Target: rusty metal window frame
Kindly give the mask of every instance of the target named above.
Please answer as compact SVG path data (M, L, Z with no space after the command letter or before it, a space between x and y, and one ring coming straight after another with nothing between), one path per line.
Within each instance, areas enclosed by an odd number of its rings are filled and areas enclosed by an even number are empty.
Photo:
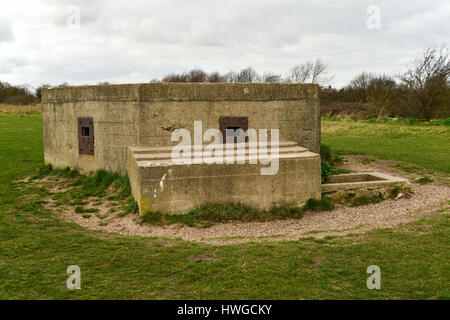
M94 144L95 140L94 135L94 125L93 118L87 117L80 117L77 119L78 129L78 147L79 155L94 155ZM87 136L82 134L87 132L82 128L87 128L89 133Z
M223 143L226 143L226 136L227 138L226 132L227 128L241 128L244 132L244 133L248 131L248 117L220 117L219 120L219 128L222 134L223 138ZM248 137L246 136L244 141L248 142Z

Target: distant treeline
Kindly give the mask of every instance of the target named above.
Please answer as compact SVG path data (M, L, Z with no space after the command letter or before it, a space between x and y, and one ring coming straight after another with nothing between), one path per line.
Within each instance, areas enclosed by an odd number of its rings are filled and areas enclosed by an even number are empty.
M292 82L296 83L299 82L303 83L306 82L318 83L324 85L330 81L333 77L327 77L328 66L319 59L312 61L308 61L305 63L297 65L288 70L284 76L281 74L270 72L266 72L262 75L257 73L252 67L245 68L239 71L240 72L233 71L223 74L216 72L208 73L200 69L194 69L188 72L176 74L177 73L170 74L163 78L160 82L214 82L237 83L246 83L263 82L267 83ZM153 82L158 82L160 81L154 78Z
M322 86L321 102L323 115L332 116L353 116L361 118L405 117L425 120L450 118L450 60L448 47L441 48L428 48L405 67L406 71L397 75L379 75L368 72L363 72L355 77L352 81L340 90L334 89L327 85L333 78L327 76L328 66L319 59L294 66L283 75L277 73L267 72L261 75L250 67L241 70L237 72L233 71L223 74L216 72L206 72L198 68L187 72L169 74L161 80L155 78L150 82L218 82L235 83L239 82L294 83L301 82L318 83ZM4 82L0 82L0 102L21 105L40 103L42 88L53 87L47 84L42 85L33 91L27 86L13 86ZM69 86L67 82L57 87ZM102 82L101 85L108 85L108 82Z
M19 86L13 86L6 82L0 82L0 103L3 103L17 105L25 105L34 104L38 101L33 91L29 87L25 85Z
M429 48L408 65L406 71L396 76L397 81L390 75L377 75L372 73L364 72L357 76L346 86L339 90L328 88L322 90L321 98L323 114L330 116L349 115L361 118L404 117L424 120L450 118L450 61L448 48Z

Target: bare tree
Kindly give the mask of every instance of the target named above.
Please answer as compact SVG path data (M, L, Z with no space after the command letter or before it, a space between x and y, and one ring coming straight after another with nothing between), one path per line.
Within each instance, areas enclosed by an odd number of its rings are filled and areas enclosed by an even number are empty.
M313 63L309 61L306 62L306 63L299 65L294 66L293 68L289 70L288 77L291 82L302 82L300 83L306 82L311 76L312 71L314 67Z
M227 82L225 81L224 81L224 77L219 74L221 73L217 72L213 72L209 74L208 73L207 81L210 82Z
M321 59L317 59L314 64L314 66L311 72L311 82L315 83L319 83L322 84L326 82L328 82L333 78L328 78L325 76L327 72L328 67Z
M187 74L183 73L184 74L170 74L163 78L162 81L163 82L189 82L189 77Z
M272 73L265 73L263 76L262 81L268 83L275 83L282 82L282 78L281 75Z
M332 79L332 77L326 77L328 66L320 59L316 59L314 62L308 61L305 63L295 66L289 70L288 75L288 82L309 82L313 83L324 84Z
M259 80L259 76L255 70L253 68L249 67L245 69L242 69L236 78L236 82L258 82Z
M207 73L204 71L200 69L193 69L187 74L189 83L190 82L206 82L208 77Z
M369 103L369 109L370 117L375 116L379 119L387 114L387 110L390 106L394 91L397 87L397 85L393 78L387 75L380 75L372 78L369 83L366 89L367 100Z
M367 72L364 71L352 79L347 87L354 90L367 90L368 87L371 81L376 77L373 73Z
M407 70L398 76L402 84L400 97L399 101L406 104L406 108L408 108L415 117L427 120L449 113L450 89L450 60L448 48L443 46L439 49L435 48L428 48L414 60L407 65Z
M237 80L238 74L236 72L232 71L229 72L222 76L224 77L223 78L224 82L231 83L237 82Z

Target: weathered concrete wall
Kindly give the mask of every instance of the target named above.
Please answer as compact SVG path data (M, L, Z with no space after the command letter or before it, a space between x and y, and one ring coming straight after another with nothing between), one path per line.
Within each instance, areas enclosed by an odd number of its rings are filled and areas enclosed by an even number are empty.
M152 83L142 84L72 87L49 89L44 89L42 95L44 130L44 149L45 161L57 167L64 167L68 166L79 169L82 173L89 173L101 168L125 174L127 169L127 146L156 146L171 145L171 132L177 128L183 128L193 131L194 120L203 120L203 131L212 128L219 128L219 116L237 116L248 117L249 128L258 129L280 129L280 139L294 141L314 152L318 152L320 148L320 123L319 86L312 84L256 84L238 83L234 84L218 83ZM77 117L92 117L94 121L95 141L95 156L78 155Z

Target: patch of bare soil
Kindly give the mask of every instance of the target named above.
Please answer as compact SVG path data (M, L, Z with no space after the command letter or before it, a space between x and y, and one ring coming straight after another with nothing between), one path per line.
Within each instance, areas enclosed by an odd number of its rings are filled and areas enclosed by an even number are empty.
M140 224L138 215L129 214L123 217L118 216L116 212L120 204L103 199L101 203L97 200L92 199L84 208L98 208L98 212L89 214L89 218L85 215L75 212L74 208L69 206L55 207L53 202L49 197L46 207L52 210L57 217L64 220L74 222L87 228L126 235L131 235L173 238L178 238L189 241L197 241L220 245L253 241L258 242L268 241L291 240L308 237L322 238L326 236L352 234L366 232L370 229L392 227L402 223L413 221L428 216L450 211L450 206L446 203L450 198L450 186L436 182L423 185L415 183L417 177L396 168L397 162L376 160L362 163L366 156L347 156L341 167L354 171L379 171L406 178L410 180L414 194L410 199L402 198L395 200L387 200L380 203L359 207L337 206L333 211L313 212L307 212L302 219L296 220L292 219L266 222L237 222L216 224L208 228L198 228L179 225L156 226L145 224ZM57 186L50 187L53 192L64 189L64 184ZM50 181L46 180L42 182L47 185ZM192 257L202 259L206 257Z
M375 171L383 172L395 176L404 178L414 182L421 178L426 177L431 178L435 184L442 185L450 185L450 175L445 173L430 169L421 168L411 164L406 164L392 160L379 160L374 157L362 155L347 155L343 157L344 161L342 164L338 165L339 168L345 169L356 172Z

